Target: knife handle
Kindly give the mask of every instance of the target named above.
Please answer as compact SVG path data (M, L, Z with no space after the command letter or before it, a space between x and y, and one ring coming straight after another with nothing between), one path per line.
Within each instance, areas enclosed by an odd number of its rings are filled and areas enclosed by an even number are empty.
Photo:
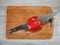
M18 26L14 28L9 30L9 33L15 32L21 29L23 29L23 25L19 25L21 26Z

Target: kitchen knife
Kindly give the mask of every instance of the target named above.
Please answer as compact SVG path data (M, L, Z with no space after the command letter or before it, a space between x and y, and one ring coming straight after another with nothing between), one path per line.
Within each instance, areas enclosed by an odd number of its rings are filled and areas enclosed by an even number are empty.
M9 30L9 33L15 32L23 29L26 31L35 32L43 28L43 24L57 14L55 13L49 13L51 14L46 14L46 15L38 18L37 16L34 16L28 19L25 24L20 25L14 28Z

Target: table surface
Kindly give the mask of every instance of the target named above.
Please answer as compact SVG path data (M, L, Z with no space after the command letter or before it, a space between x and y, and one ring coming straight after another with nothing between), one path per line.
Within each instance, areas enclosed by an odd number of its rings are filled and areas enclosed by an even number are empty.
M1 4L0 5L0 45L21 45L19 44L24 45L40 45L38 44L45 45L60 45L60 10L56 16L54 16L55 20L54 21L54 31L52 39L46 40L17 40L19 39L15 40L8 40L5 38L5 34L6 30L5 32L6 26L6 9L7 7L5 6L11 5L20 5L21 3L18 2L20 1L17 1L15 0L16 1L14 2L14 0L12 2L12 0L11 1L7 0L9 1L4 0L6 1L0 0ZM51 5L52 4L53 7L54 6L59 6L60 3L55 3L55 5L53 4L51 3L51 4L49 2L48 5L51 6ZM35 5L41 4L39 3L35 4L34 2L34 6ZM25 2L26 4L27 5L31 5L29 4ZM17 2L17 4L15 4L15 2ZM59 2L59 1L58 0L58 2ZM9 4L9 2L10 2L10 3ZM32 1L32 3L33 3L33 2ZM22 4L23 5L23 2ZM45 4L44 3L44 5L45 5ZM46 3L46 5L47 5L47 4Z

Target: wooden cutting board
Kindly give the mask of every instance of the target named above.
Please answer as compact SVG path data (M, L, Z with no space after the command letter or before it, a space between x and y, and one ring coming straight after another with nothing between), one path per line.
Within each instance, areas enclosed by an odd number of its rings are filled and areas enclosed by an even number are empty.
M11 34L9 33L9 29L11 29L22 24L27 21L30 17L34 16L38 16L39 17L43 16L48 13L51 13L52 11L52 9L50 7L46 6L8 6L7 9L6 24L6 38L9 39L50 39L52 36L54 27L53 22L54 22L52 17L52 24L50 28L47 22L46 24L45 24L42 29L36 32L28 32L30 31L25 32L24 30L20 30Z

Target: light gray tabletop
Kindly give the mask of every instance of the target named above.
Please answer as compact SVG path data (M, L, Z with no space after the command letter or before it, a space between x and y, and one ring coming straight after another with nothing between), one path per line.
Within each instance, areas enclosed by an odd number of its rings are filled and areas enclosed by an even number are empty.
M7 6L49 6L54 8L55 6L56 8L54 10L58 8L59 6L60 8L59 4L60 6L60 1L58 0L43 0L45 1L39 0L32 0L34 1L30 0L0 0L0 45L41 45L39 44L44 45L60 45L60 12L59 10L56 16L54 16L54 28L53 37L51 39L47 40L27 40L15 39L9 40L5 38L6 28L6 16Z

